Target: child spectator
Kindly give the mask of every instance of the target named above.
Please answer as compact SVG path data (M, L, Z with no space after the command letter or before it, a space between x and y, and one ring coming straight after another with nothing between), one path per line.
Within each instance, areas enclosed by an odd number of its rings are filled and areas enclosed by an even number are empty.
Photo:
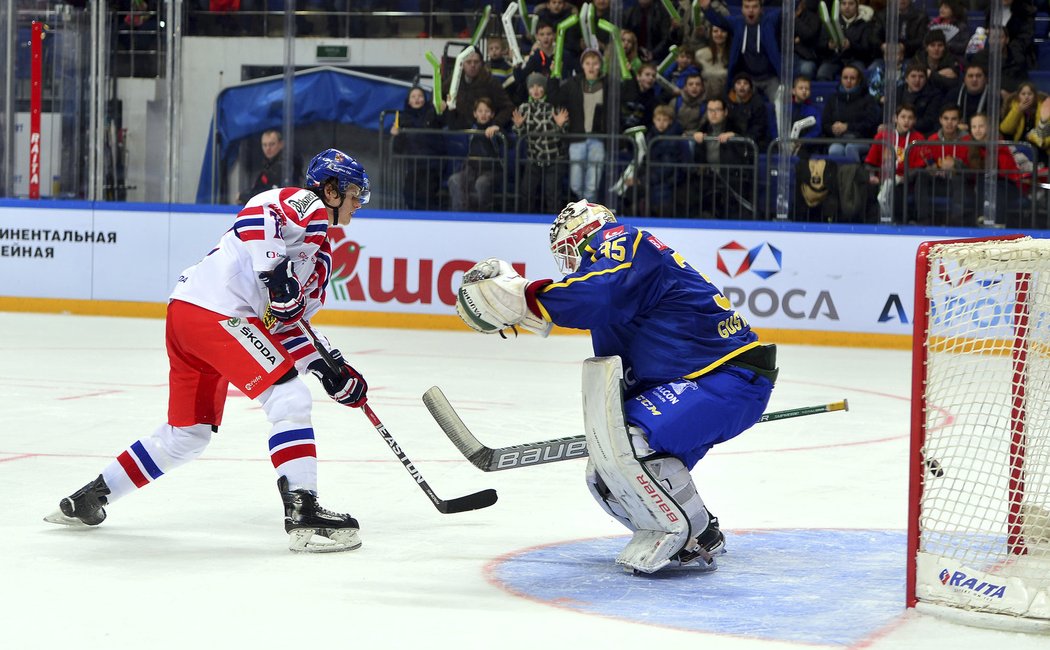
M620 129L624 130L637 126L645 126L651 123L654 108L659 104L656 85L657 71L655 64L649 63L643 63L634 78L621 81L621 116Z
M515 134L526 139L528 158L520 189L520 209L525 212L536 212L553 213L558 211L562 198L559 179L564 172L560 163L564 158L561 143L561 137L569 120L569 112L564 108L556 109L547 98L547 78L538 73L532 73L527 80L529 99L518 107L512 115Z
M509 51L507 42L505 38L488 38L486 45L486 65L493 78L502 85L506 86L505 81L513 73L513 67L509 60L506 58Z
M492 211L494 194L502 179L501 151L497 148L494 138L500 130L490 131L495 114L492 100L486 97L475 100L473 129L486 132L470 136L468 148L468 158L462 169L449 177L448 184L453 211Z
M683 44L676 52L673 64L669 65L667 69L662 72L663 76L672 83L680 90L684 87L685 81L688 76L692 74L699 74L700 71L696 64L695 57L695 46L687 44Z
M547 2L537 5L535 11L540 23L550 24L555 30L555 37L557 26L564 20L578 13L578 9L566 0L547 0ZM564 39L563 60L567 66L565 70L566 75L571 71L577 71L576 62L581 53L582 33L578 25L567 30Z
M792 87L792 116L791 121L793 125L809 117L813 118L815 124L804 129L798 134L798 138L812 138L821 136L821 111L811 100L811 82L808 77L800 75L795 78ZM816 145L802 146L801 151L808 153L816 153Z
M969 117L969 134L963 138L963 142L981 144L967 146L966 168L975 172L968 177L972 185L972 199L965 202L965 226L981 225L985 214L985 194L986 184L984 175L988 148L985 144L988 140L990 131L987 114L977 111ZM1007 146L999 144L996 148L996 165L998 169L997 186L997 223L1013 227L1011 215L1003 213L1008 211L1009 206L1020 202L1022 192L1021 185L1022 174L1017 165L1013 155Z
M692 73L686 79L681 95L674 99L668 104L673 110L676 122L685 135L692 136L698 131L705 113L707 96L702 76L698 73Z
M442 122L422 87L414 86L410 90L405 103L390 131L393 138L393 152L404 159L404 173L400 175L404 180L403 196L409 210L435 210L439 208L437 201L442 176L440 167L445 151L443 135L435 133L402 133L401 129L442 129Z
M645 164L647 170L642 183L642 190L647 199L647 215L657 217L679 217L681 207L678 200L685 190L686 166L690 161L689 147L686 141L677 137L682 135L682 129L674 120L674 112L669 106L661 105L654 109L651 127L646 135L647 145L647 153ZM675 139L663 139L669 137Z
M903 213L904 187L914 179L914 171L926 165L923 157L924 148L918 145L909 147L912 143L924 141L922 134L914 130L915 116L914 108L909 105L898 105L895 114L895 130L888 132L881 128L875 137L876 143L871 146L864 161L869 169L869 184L886 186L882 177L882 169L884 150L892 143L895 164L894 168L893 189L895 196L895 217Z
M651 55L646 51L644 52L639 49L637 37L633 32L627 29L621 29L621 39L626 60L632 72L637 72L640 68L643 62L652 60Z

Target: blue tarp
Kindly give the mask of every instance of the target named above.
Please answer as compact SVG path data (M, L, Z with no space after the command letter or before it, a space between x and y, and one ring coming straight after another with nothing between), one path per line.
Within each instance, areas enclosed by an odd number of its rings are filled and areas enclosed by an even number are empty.
M324 121L351 124L377 130L380 113L385 110L397 110L403 106L410 84L369 75L325 67L296 73L294 80L294 123L299 126ZM197 194L197 203L211 203L215 179L225 174L236 146L244 138L256 136L269 128L283 128L284 77L275 78L228 88L219 93L213 120L215 139L209 138L201 170ZM213 176L212 161L216 144L219 149L219 156Z

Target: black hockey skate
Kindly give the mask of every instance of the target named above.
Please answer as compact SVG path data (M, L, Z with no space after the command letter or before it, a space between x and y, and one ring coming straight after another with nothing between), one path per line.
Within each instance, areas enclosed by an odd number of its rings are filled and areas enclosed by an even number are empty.
M288 479L282 475L277 482L284 506L285 516L285 529L289 536L289 549L298 552L329 552L355 550L362 544L358 535L359 527L357 520L348 514L335 513L318 505L316 494L308 490L290 490Z
M77 527L97 526L105 520L106 513L103 507L109 503L107 497L111 491L100 474L96 479L68 497L64 498L60 501L58 510L43 519L47 522Z
M725 552L725 535L720 531L718 518L709 513L709 523L703 532L697 536L695 543L680 551L671 559L678 562L679 567L688 568L698 568L702 570L715 570L715 557Z

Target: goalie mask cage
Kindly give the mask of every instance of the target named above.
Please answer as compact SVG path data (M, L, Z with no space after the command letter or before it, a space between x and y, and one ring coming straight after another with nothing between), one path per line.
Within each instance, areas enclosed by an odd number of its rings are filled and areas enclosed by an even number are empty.
M907 575L907 605L973 625L1025 631L1050 632L1050 241L1015 236L922 243L916 265Z

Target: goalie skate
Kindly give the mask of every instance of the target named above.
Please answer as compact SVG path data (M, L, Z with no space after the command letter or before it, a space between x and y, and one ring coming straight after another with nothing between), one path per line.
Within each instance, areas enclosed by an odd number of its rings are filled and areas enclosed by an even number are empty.
M713 571L717 569L716 557L726 552L724 534L720 531L717 518L711 515L709 525L704 531L694 542L671 557L669 562L661 569L666 571L683 570L689 570L703 573ZM636 575L643 575L650 572L625 565L625 570ZM648 543L654 543L654 539L650 537ZM645 531L650 533L654 531Z
M111 491L100 474L96 479L68 497L63 498L59 504L59 509L43 518L46 522L78 528L94 527L102 523L106 517L106 513L103 507L108 503L107 496Z
M319 505L315 494L307 490L290 490L287 478L283 476L279 479L278 484L285 510L285 529L289 536L289 550L296 552L335 552L355 550L361 547L362 543L359 537L359 525L356 519L348 514L337 513L327 510Z

